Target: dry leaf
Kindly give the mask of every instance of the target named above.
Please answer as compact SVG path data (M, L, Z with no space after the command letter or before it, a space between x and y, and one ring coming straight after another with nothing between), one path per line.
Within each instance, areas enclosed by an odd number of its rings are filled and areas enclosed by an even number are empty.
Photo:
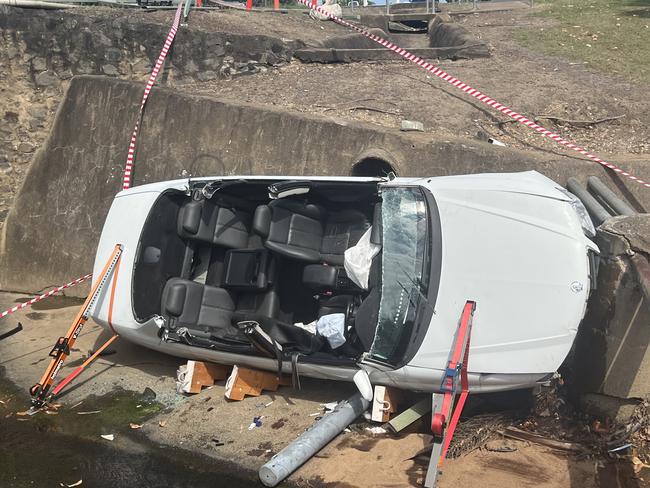
M158 422L159 426L161 427L165 427L167 424L167 422L162 420Z
M130 423L129 422L129 427L132 429L139 429L143 426L142 424Z

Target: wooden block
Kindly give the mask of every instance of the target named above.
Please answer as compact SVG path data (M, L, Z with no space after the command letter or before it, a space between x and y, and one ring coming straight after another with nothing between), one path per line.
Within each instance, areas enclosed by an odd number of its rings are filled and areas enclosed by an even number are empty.
M246 396L259 396L265 390L276 391L280 385L286 386L291 384L291 379L285 376L279 379L275 373L256 370L235 365L226 383L225 393L225 397L231 400L241 400Z
M186 376L189 386L185 391L189 393L200 393L203 386L212 386L216 381L228 379L230 367L225 365L189 360L187 364L187 371Z
M432 407L432 402L430 398L426 398L414 405L389 421L389 425L393 430L395 432L399 432L407 427L417 420L430 412Z
M372 406L371 420L373 421L385 423L390 419L390 414L396 412L399 399L399 391L396 389L384 386L375 386L374 391L374 396Z

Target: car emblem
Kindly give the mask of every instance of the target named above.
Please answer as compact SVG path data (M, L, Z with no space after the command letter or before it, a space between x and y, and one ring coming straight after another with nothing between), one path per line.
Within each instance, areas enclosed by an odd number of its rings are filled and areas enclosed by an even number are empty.
M578 293L582 291L583 289L583 285L582 283L578 281L575 281L571 283L570 287L573 292Z

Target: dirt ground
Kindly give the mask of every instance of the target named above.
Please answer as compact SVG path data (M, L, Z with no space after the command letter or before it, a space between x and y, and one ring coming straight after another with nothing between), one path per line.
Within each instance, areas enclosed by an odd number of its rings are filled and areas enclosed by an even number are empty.
M645 95L647 86L599 72L582 64L543 55L520 46L512 37L518 29L540 29L553 24L552 20L530 16L530 10L454 15L457 21L468 28L477 38L489 42L492 54L491 58L455 61L442 60L437 64L449 73L517 111L538 120L542 125L594 151L623 161L627 158L646 157L650 149L650 133L647 129L650 118L650 103ZM185 89L237 100L273 105L299 111L363 121L396 128L403 118L424 122L425 131L442 136L493 137L514 147L564 154L562 147L518 124L507 122L508 118L466 95L447 83L428 74L415 65L398 60L389 62L323 65L294 62L285 67L252 77L182 86ZM541 116L551 116L580 122L576 124L558 123ZM623 116L619 119L593 124L579 123Z
M119 340L108 349L112 353L101 358L60 397L61 411L81 411L104 408L101 404L86 408L91 395L100 396L120 388L141 392L146 388L153 390L164 409L154 417L145 421L137 432L155 445L182 448L187 456L197 453L230 465L229 471L240 471L251 479L263 463L314 422L323 411L322 404L347 398L355 391L352 384L306 380L302 392L286 387L238 402L225 401L223 382L192 396L178 395L175 390L176 370L183 360L161 354ZM445 463L439 486L445 488L474 484L478 475L484 488L511 486L537 486L551 488L629 487L640 486L627 472L618 473L619 465L598 457L584 456L580 457L525 442L507 441L515 452L498 452L480 449ZM425 433L414 432L394 437L387 434L375 436L364 429L370 424L360 421L351 432L342 434L288 479L303 487L395 487L420 486L426 473L427 460L413 457L431 440ZM38 380L48 361L47 355L55 338L65 333L79 306L79 301L71 299L55 299L35 306L29 312L12 317L5 325L20 320L24 327L22 331L0 342L0 364L7 378L24 390ZM89 322L75 345L72 355L60 374L61 379L80 364L83 356L103 342L106 335L99 326ZM9 422L25 419L15 414L29 406L1 397L0 413ZM118 449L131 449L128 415L116 430L113 446ZM0 302L3 307L24 299L21 295L3 293ZM262 427L248 430L253 416L262 416ZM68 479L83 477L87 465L70 472ZM92 442L103 442L98 432L87 432L84 437ZM487 445L498 448L506 441L497 437ZM77 423L90 422L89 417L80 417Z

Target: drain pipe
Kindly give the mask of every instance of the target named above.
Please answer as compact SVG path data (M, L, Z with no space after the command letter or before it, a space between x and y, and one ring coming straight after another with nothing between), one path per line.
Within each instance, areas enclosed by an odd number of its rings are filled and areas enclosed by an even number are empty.
M369 407L370 402L363 397L360 392L345 401L341 402L332 412L325 414L321 420L316 423L262 466L259 471L259 478L266 487L274 487L312 457L351 423Z
M66 3L51 2L39 0L0 0L0 5L6 5L16 7L27 8L50 9L64 9L77 7L77 5L65 4Z
M636 211L621 199L598 178L594 176L590 176L588 179L588 188L607 203L619 215L631 216L636 214Z

